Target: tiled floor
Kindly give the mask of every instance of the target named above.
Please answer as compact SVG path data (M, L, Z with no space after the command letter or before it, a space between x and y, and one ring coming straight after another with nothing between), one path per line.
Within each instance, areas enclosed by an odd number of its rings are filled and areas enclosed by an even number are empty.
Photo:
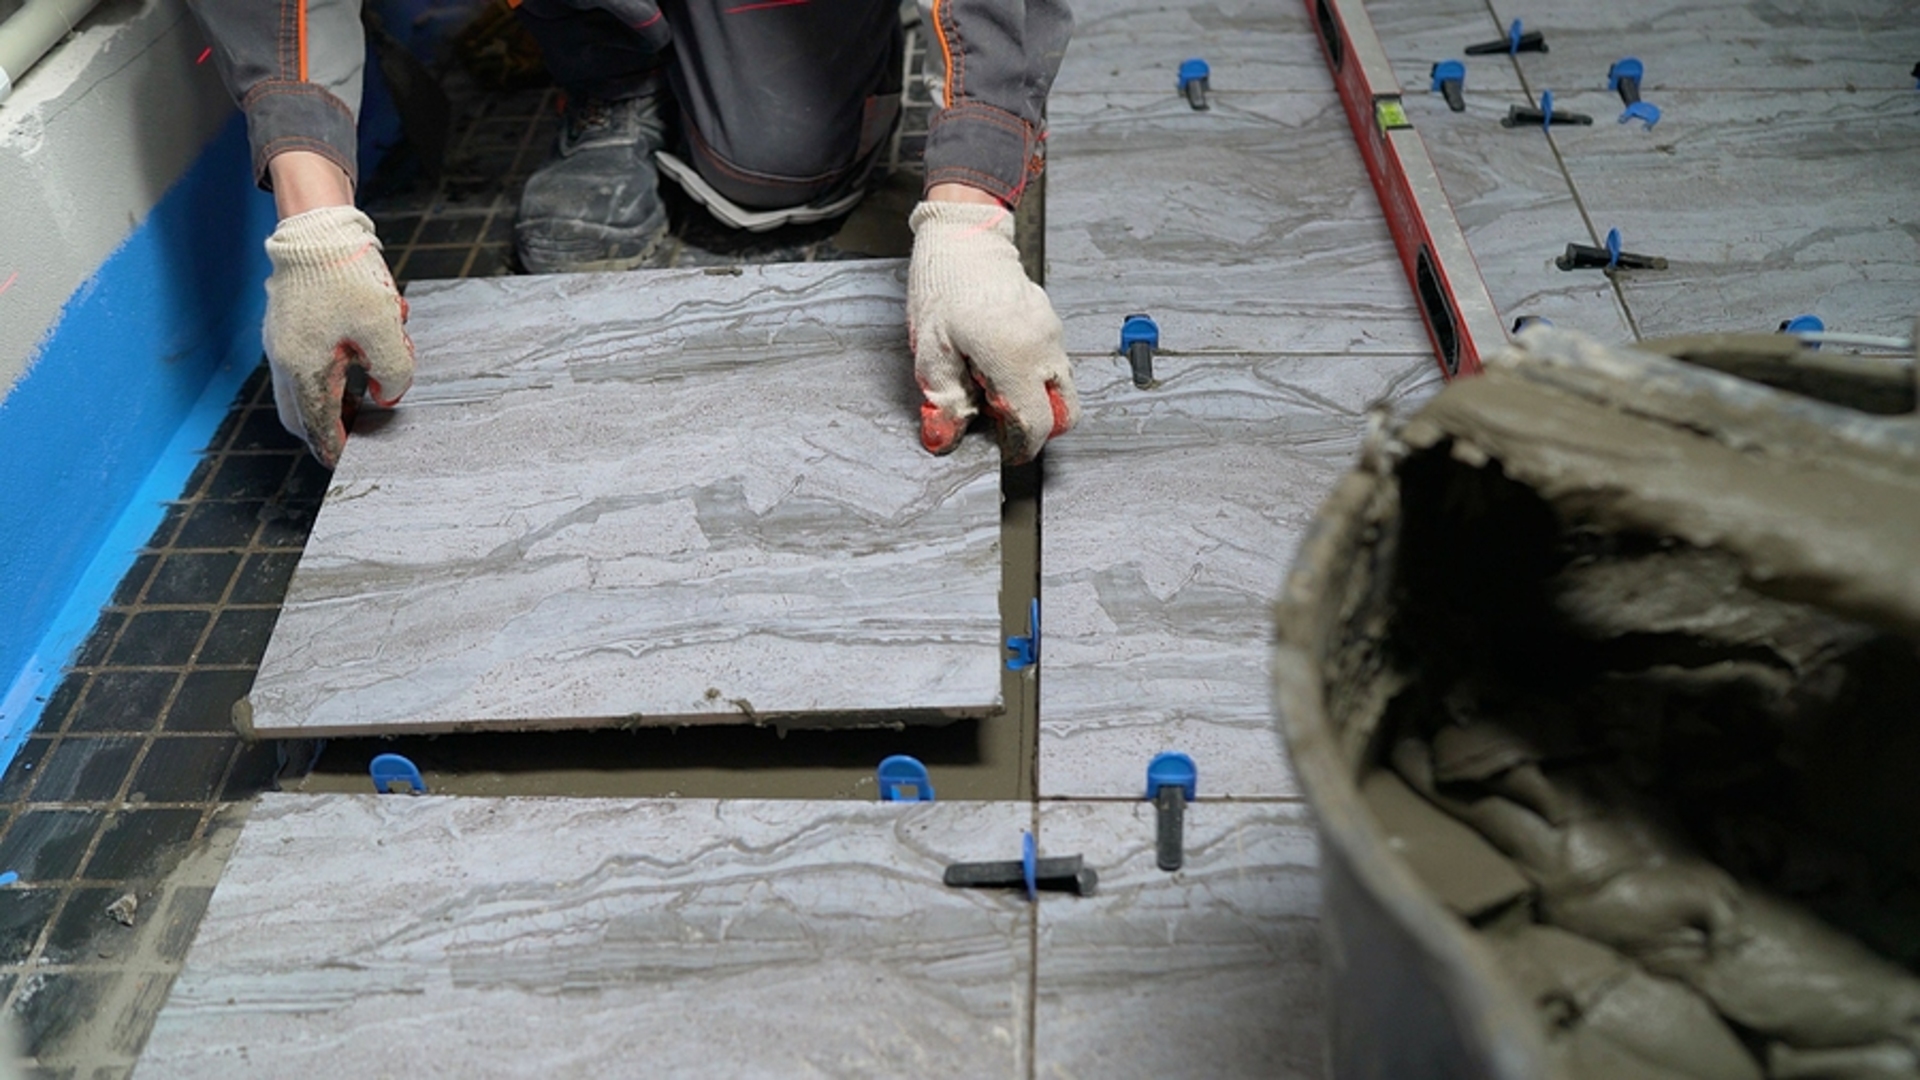
M18 1042L37 1076L118 1078L127 1074L186 951L236 830L222 828L224 809L274 786L280 763L273 743L245 744L233 733L231 706L247 693L329 478L278 424L264 367L243 388L193 476L119 586L0 783L0 870L19 873L20 882L0 889L0 1002L20 1027ZM547 154L558 123L556 92L548 87L484 95L456 74L449 91L460 105L447 175L433 187L389 187L368 205L399 281L514 273L510 230L519 188ZM905 248L900 192L915 192L929 106L917 34L909 32L908 104L886 160L895 175L850 219L747 235L725 231L666 184L673 238L656 252L653 266L692 266L822 260L900 254ZM106 911L128 892L136 898L129 928ZM346 758L364 759L361 747L342 744ZM820 746L827 760L843 752Z
M0 976L9 1009L24 1027L23 1049L44 1063L125 1068L182 958L218 873L195 854L213 846L223 805L251 797L270 784L278 765L272 744L243 745L231 727L230 708L248 689L302 541L323 493L325 476L278 426L263 371L248 382L192 478L116 592L0 786L7 828L0 838L0 868L19 873L21 882L0 893ZM107 910L129 894L135 905L118 920Z
M1901 0L1848 0L1826 25L1747 21L1778 6L1720 0L1704 15L1675 0L1636 0L1617 11L1565 2L1527 16L1554 36L1550 57L1493 58L1470 68L1470 113L1416 117L1501 305L1550 307L1570 324L1606 331L1767 328L1802 296L1830 306L1829 323L1864 332L1904 333L1915 306L1913 201L1889 201L1920 147L1905 71L1920 52ZM326 479L278 429L261 377L248 384L199 471L116 595L0 787L0 867L23 878L0 895L0 988L45 1076L123 1076L158 1009L237 831L227 804L263 790L277 767L270 750L242 747L225 726L231 703L245 692ZM1098 197L1113 170L1128 168L1128 136L1166 142L1197 122L1166 89L1168 55L1214 44L1220 127L1261 118L1261 128L1217 146L1215 176L1173 175L1191 221L1154 207L1099 206L1052 251L1063 311L1090 358L1110 346L1115 281L1187 291L1196 312L1223 305L1205 253L1259 247L1268 239L1193 229L1211 209L1221 228L1258 214L1220 214L1211 183L1258 203L1286 204L1291 192L1258 188L1259 163L1315 144L1316 118L1275 108L1320 79L1310 50L1244 48L1264 33L1299 30L1297 18L1233 1L1170 11L1127 0L1085 0L1081 52L1068 57L1085 93L1063 85L1058 129L1054 186ZM402 280L510 273L513 199L558 122L550 90L469 95L448 179L431 190L392 194L370 208ZM1601 124L1560 137L1488 127L1503 107L1555 80L1606 120L1603 61L1617 49L1637 51L1649 66L1649 94L1678 109L1654 134ZM676 238L658 253L659 266L830 259L900 242L831 223L742 238L716 229L668 188ZM1435 53L1499 35L1510 5L1380 0L1374 20L1411 95ZM1688 260L1667 281L1557 278L1547 262L1582 224L1591 243L1607 226L1594 215L1628 220L1629 244L1641 237ZM1115 863L1119 907L1148 907L1135 830L1108 828L1103 816L1135 814L1136 807L1105 803L1045 807ZM1070 947L1132 963L1131 944L1167 934L1150 910L1130 929L1041 918L1036 939L1061 953L1061 978L1076 979ZM1364 183L1345 193L1312 187L1322 222L1278 222L1279 233L1339 261L1341 221L1377 214ZM1383 301L1349 322L1394 337L1372 351L1396 353L1412 312L1382 307L1400 280L1392 270L1374 286ZM1312 315L1357 295L1261 297L1247 294L1312 333L1332 325ZM1096 260L1142 247L1158 228L1175 242L1176 266L1122 266L1102 277ZM1253 951L1259 962L1309 966L1294 937L1281 932ZM1307 890L1261 892L1287 932L1311 900ZM1208 360L1226 360L1229 348L1301 352L1296 335L1223 341ZM1073 1015L1041 971L1036 1009L1043 1026ZM908 163L924 137L925 110L911 111L895 154ZM1122 1012L1155 1002L1090 977ZM1304 854L1282 842L1270 861L1289 882ZM1720 222L1772 222L1749 243ZM1026 1062L1043 1073L1070 1065L1049 1049ZM1285 799L1235 810L1251 816L1290 812ZM1824 232L1821 214L1869 211ZM1076 174L1074 149L1107 157ZM1717 205L1689 207L1690 191L1712 190ZM1818 181L1804 191L1787 182L1797 168ZM1476 146L1531 138L1538 142L1481 152ZM1309 351L1341 352L1351 341L1342 337Z

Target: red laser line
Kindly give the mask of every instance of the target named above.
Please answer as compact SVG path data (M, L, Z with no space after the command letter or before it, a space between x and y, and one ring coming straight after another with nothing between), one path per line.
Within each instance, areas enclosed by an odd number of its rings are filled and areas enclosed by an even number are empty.
M18 271L14 271L4 282L0 282L0 294L3 294L11 288L19 276Z
M203 64L210 56L213 50L209 45L203 51L196 60L196 64Z

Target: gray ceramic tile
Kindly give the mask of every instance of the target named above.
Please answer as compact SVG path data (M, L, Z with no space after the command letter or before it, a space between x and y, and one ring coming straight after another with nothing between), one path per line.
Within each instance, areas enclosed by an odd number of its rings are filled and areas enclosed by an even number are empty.
M1553 262L1569 243L1596 244L1544 130L1503 128L1499 122L1517 95L1467 94L1467 112L1454 114L1439 97L1408 100L1407 109L1434 163L1482 277L1507 327L1519 316L1543 316L1562 328L1579 330L1607 342L1630 342L1633 336L1612 283L1603 274L1560 271Z
M1288 796L1297 790L1280 748L1268 689L1269 613L1302 531L1357 449L1368 407L1382 399L1404 412L1435 389L1439 370L1430 356L1289 357L1163 357L1156 368L1162 387L1137 391L1118 357L1086 357L1077 364L1085 411L1081 426L1049 449L1043 511L1040 791L1043 797L1137 795L1149 757L1169 748L1191 754L1200 769L1203 796Z
M1449 59L1462 61L1467 67L1465 86L1470 91L1516 91L1522 86L1514 63L1505 56L1466 56L1466 46L1503 37L1505 24L1497 23L1484 0L1367 0L1364 6L1408 99L1430 93L1431 69L1436 62Z
M1047 287L1064 322L1070 352L1097 352L1115 348L1123 315L1145 311L1157 317L1164 348L1186 352L1418 352L1430 347L1339 98L1331 91L1245 95L1202 113L1164 95L1071 95L1055 101L1050 111Z
M1331 75L1303 3L1292 0L1073 0L1073 34L1052 90L1055 102L1062 94L1131 92L1175 96L1179 64L1190 58L1205 59L1211 70L1210 82L1216 100L1233 100L1245 92L1279 90L1334 91Z
M1305 807L1295 804L1201 804L1187 811L1185 868L1171 875L1156 868L1152 807L1140 802L1047 806L1042 809L1040 834L1045 854L1083 853L1102 876L1096 898L1040 903L1035 1026L1036 1075L1043 1078L1186 1076L1320 1077L1325 1036L1321 961L1317 925L1320 902L1315 835Z
M405 406L350 440L297 572L251 697L255 730L278 735L808 719L810 714L924 717L992 713L1000 707L998 451L977 439L949 458L931 458L917 444L915 397L902 324L903 271L898 263L838 263L711 274L694 271L468 281L411 293L421 380Z
M1033 809L1025 803L859 804L844 803L412 798L266 795L254 811L138 1066L141 1079L415 1074L482 1077L655 1075L1012 1077L1026 1070L1031 906L1011 893L943 888L946 863L1015 854Z
M1557 132L1554 138L1597 229L1620 228L1627 248L1672 259L1669 271L1630 272L1622 278L1628 308L1645 336L1712 331L1771 331L1785 318L1813 312L1838 331L1905 336L1920 305L1920 203L1910 179L1920 171L1920 95L1910 88L1901 92L1679 93L1666 96L1666 115L1651 134L1609 123ZM1572 96L1569 106L1595 112L1607 105L1604 93Z
M1910 0L1822 0L1814 4L1783 0L1612 0L1603 4L1575 0L1489 0L1502 26L1517 17L1545 33L1550 52L1523 54L1519 63L1532 89L1604 88L1608 66L1622 56L1635 56L1645 64L1644 92L1664 108L1663 94L1675 89L1720 90L1847 88L1913 91L1911 68L1920 55L1920 21Z

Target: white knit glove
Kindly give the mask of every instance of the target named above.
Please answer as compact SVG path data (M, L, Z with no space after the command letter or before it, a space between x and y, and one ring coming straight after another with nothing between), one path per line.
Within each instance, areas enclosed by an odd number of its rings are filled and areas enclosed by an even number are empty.
M983 404L988 417L999 424L1003 455L1016 465L1037 456L1049 438L1065 433L1078 418L1078 403L1062 341L1063 329L1043 289L1027 278L1015 247L1012 212L997 206L922 201L909 218L914 240L908 286L908 330L922 395L922 443L935 454L951 452Z
M370 218L353 207L325 207L283 219L265 244L273 269L266 285L268 302L263 331L279 420L288 431L305 441L317 459L330 469L337 464L347 434L342 412L349 367L363 368L368 377L368 393L379 406L392 407L410 387L414 370L414 348L404 329L408 307L397 291Z

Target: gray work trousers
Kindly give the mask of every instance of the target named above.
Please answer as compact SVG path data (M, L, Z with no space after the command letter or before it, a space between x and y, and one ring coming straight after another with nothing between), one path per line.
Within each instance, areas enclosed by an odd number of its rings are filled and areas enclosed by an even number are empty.
M516 11L536 40L557 83L569 94L613 99L670 86L686 158L709 184L733 202L748 209L781 209L837 197L863 179L899 116L903 43L896 0L523 0Z
M860 172L897 114L899 30L894 0L524 0L521 10L561 84L590 95L621 96L666 79L674 92L692 162L721 193L748 207L793 206L830 194ZM1065 0L920 0L930 43L927 68L940 87L925 152L926 183L964 182L1014 205L1044 162L1044 104L1073 24ZM187 0L211 38L220 73L248 116L256 180L268 185L267 161L286 150L311 150L337 163L356 183L355 130L365 52L357 0Z

